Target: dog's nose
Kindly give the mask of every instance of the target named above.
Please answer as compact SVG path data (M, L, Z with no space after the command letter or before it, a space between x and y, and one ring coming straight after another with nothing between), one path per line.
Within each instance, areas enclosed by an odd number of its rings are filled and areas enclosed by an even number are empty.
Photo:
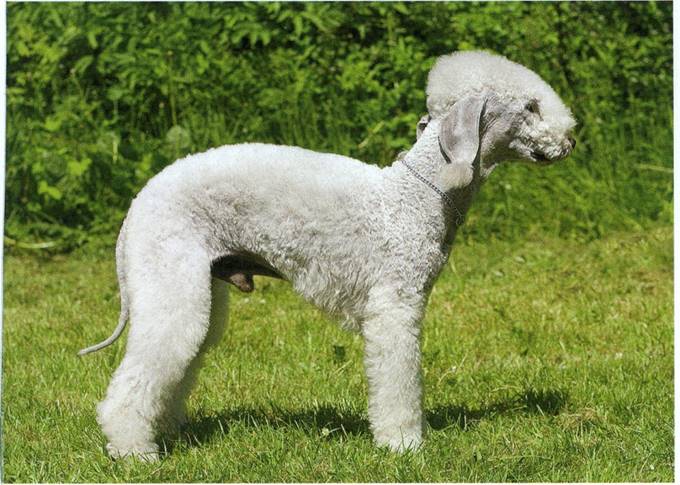
M569 135L568 140L571 145L572 149L574 149L576 145L576 141L574 137L570 136Z

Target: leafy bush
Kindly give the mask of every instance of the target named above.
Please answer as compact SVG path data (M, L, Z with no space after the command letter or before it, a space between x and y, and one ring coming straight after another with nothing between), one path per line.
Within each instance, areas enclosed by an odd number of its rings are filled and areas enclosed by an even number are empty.
M472 213L465 233L472 238L516 237L532 230L553 232L566 236L593 238L607 231L671 220L672 178L672 5L668 3L422 3L106 3L66 4L13 3L8 6L8 93L6 234L20 240L57 239L62 250L99 237L111 243L132 197L155 172L183 155L227 143L259 141L297 145L344 154L384 166L413 142L415 123L425 110L425 81L436 56L460 49L488 49L536 69L563 97L579 119L578 148L571 160L545 170L509 165L493 176Z

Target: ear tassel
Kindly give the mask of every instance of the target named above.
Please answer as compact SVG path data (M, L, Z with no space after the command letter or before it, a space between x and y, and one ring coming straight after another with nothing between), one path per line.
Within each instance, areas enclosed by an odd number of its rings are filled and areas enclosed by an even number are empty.
M459 189L467 186L471 184L473 180L474 172L473 166L462 163L448 163L440 169L437 178L437 184L446 191Z
M437 181L440 187L445 191L455 190L466 186L472 182L474 174L473 164L479 151L480 145L480 126L482 113L486 103L485 99L475 96L470 96L456 102L448 115L443 118L439 130L439 142L442 153L447 162L440 170L437 177Z

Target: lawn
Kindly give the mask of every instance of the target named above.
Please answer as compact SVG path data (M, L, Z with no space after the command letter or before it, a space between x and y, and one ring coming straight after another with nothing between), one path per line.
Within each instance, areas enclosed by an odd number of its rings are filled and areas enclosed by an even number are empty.
M95 421L95 406L124 350L124 341L93 355L78 359L76 351L109 335L117 321L118 299L112 253L82 252L49 258L14 253L5 257L2 409L5 482L98 482L425 481L673 481L673 285L672 228L667 226L645 231L611 234L589 243L557 239L459 244L433 292L423 331L425 406L429 428L426 443L418 453L395 455L373 446L366 418L366 384L362 369L361 338L341 331L282 282L259 279L254 294L232 293L230 327L220 345L210 353L190 403L190 423L181 436L167 444L168 457L155 464L109 460L103 453L104 439Z

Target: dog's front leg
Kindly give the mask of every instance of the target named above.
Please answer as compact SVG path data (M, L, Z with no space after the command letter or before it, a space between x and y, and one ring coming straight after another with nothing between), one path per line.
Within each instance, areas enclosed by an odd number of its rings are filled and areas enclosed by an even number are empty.
M368 380L369 392L368 404L370 425L376 442L379 446L386 446L395 451L403 451L417 448L422 440L423 427L419 332L422 315L421 305L410 306L399 301L397 294L390 295L381 291L372 293L374 297L370 303L369 316L364 322L363 333L365 340L365 367Z

